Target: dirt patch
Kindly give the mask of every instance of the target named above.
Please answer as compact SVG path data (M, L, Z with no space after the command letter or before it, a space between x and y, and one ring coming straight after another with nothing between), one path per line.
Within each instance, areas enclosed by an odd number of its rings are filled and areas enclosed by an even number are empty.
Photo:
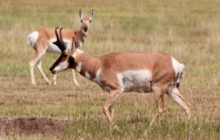
M0 134L3 135L10 135L17 134L22 135L20 134L31 135L37 134L54 135L58 135L64 131L65 124L69 123L66 121L68 120L62 120L54 119L46 117L18 117L14 118L2 117L4 118L0 118Z

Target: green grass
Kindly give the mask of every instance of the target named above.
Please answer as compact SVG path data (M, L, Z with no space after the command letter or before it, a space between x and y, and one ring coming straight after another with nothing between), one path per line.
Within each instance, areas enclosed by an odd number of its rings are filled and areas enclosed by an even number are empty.
M40 135L28 136L24 135L2 136L2 139L105 139L219 139L220 135L220 40L220 2L216 0L209 1L205 0L126 0L128 1L116 0L102 1L60 0L56 1L32 0L0 0L0 10L1 14L0 19L0 91L0 115L8 117L15 116L42 116L58 118L66 118L72 122L65 127L64 132L58 136ZM36 75L37 87L31 86L28 61L34 56L34 50L26 44L27 35L36 29L42 27L49 27L53 28L57 26L78 30L80 26L80 21L78 15L78 9L83 9L83 14L88 15L92 8L95 10L95 16L90 27L88 38L82 48L85 51L93 55L103 55L111 52L120 51L156 51L168 53L173 56L186 65L186 75L181 86L181 91L184 96L192 105L192 120L188 122L184 113L179 106L174 103L167 97L165 98L167 110L162 118L157 122L153 128L149 128L149 123L156 111L152 94L127 93L122 95L116 104L115 121L119 128L119 131L109 125L102 111L102 107L108 95L104 92L96 85L76 74L81 87L76 87L72 82L70 71L60 73L57 80L58 86L50 86L46 85L36 68ZM47 53L43 59L43 67L47 75L52 78L49 68L59 55Z

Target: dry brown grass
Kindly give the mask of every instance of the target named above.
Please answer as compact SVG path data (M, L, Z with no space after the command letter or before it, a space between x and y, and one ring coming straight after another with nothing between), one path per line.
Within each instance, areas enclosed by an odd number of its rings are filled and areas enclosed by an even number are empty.
M33 136L27 136L20 134L2 136L2 139L105 139L206 139L218 139L220 135L220 47L220 18L219 14L220 4L218 0L207 1L205 0L188 0L184 1L176 0L137 0L119 1L114 0L108 1L83 1L79 0L75 1L69 0L62 1L24 0L15 1L11 0L4 1L0 0L0 27L0 112L1 117L15 118L32 116L33 117L48 117L54 119L72 121L65 128L62 133L56 136L52 136L48 134L37 134ZM104 92L96 85L78 75L80 87L76 87L69 76L72 72L65 72L58 75L58 86L50 86L46 85L38 71L36 75L38 86L31 86L30 81L28 62L35 52L26 43L27 34L39 27L51 27L62 26L68 28L78 29L80 24L77 12L80 7L88 14L90 9L95 9L95 16L91 26L88 39L82 49L94 55L101 55L116 51L158 51L167 53L175 57L186 65L186 76L181 86L181 91L184 96L191 104L192 114L192 120L187 123L185 113L174 103L167 97L165 98L167 111L162 118L158 121L153 129L148 128L149 123L156 110L152 94L125 93L121 96L116 105L115 122L121 129L118 131L111 128L103 115L101 107L109 95ZM51 75L48 69L58 56L53 54L48 54L44 57L43 66L48 76Z

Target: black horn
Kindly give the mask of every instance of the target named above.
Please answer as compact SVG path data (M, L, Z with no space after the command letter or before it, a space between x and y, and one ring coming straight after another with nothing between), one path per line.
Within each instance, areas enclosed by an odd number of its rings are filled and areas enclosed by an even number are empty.
M55 30L55 34L58 42L59 38L58 33L57 34L57 29L59 29L59 27L56 27Z
M63 26L60 30L60 39L57 32L58 28L58 27L55 28L55 32L57 40L58 41L53 42L53 44L54 44L62 51L60 52L64 52L66 48L66 44L63 42L62 33Z
M63 27L61 27L60 30L60 40L63 41L62 35L62 31Z

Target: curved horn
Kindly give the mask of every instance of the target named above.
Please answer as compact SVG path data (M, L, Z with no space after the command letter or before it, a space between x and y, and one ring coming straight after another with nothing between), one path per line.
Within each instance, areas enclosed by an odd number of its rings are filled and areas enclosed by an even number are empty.
M58 37L57 29L59 29L59 27L57 27L55 28L55 32L57 40L58 42L59 39L59 35Z
M61 27L60 30L60 40L63 41L62 32L63 27Z
M66 47L66 44L63 42L62 37L62 32L63 26L60 30L60 39L57 32L58 28L58 27L55 28L55 32L57 40L58 41L53 42L53 44L55 44L62 52L65 51Z

